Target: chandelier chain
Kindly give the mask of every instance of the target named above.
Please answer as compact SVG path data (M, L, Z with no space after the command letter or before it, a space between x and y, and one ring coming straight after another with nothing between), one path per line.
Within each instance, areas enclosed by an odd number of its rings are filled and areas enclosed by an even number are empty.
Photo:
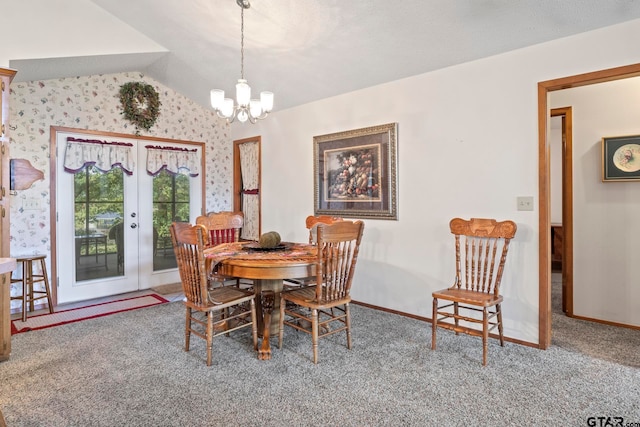
M244 7L241 7L241 78L244 79Z

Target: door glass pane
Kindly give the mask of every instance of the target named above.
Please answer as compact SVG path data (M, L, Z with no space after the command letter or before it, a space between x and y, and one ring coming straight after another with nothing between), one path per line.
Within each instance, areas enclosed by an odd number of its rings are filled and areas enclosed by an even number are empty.
M164 170L154 177L153 188L154 257L153 266L154 271L177 268L177 264L171 242L169 228L172 222L188 222L190 217L190 178L184 175L175 175Z
M116 168L104 173L92 166L88 166L82 171L74 175L75 249L76 282L124 275L124 247L122 237L122 222L124 209L123 192L123 174L121 168Z

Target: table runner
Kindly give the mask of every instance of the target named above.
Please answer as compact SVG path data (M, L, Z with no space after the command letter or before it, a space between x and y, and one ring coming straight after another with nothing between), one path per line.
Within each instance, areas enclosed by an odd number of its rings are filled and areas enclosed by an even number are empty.
M265 260L281 260L295 258L315 259L317 255L317 248L315 245L299 243L283 242L287 249L268 251L257 251L243 247L247 244L256 242L233 242L231 243L224 243L211 248L207 248L203 252L208 264L208 270L215 273L220 263L228 258L252 260L260 259Z

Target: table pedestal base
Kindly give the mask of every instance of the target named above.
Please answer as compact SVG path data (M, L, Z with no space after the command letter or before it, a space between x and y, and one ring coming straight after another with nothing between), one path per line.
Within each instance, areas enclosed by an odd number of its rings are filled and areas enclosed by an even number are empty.
M263 340L258 352L258 358L261 360L267 360L271 359L270 336L272 315L274 304L274 292L269 290L262 291L261 299L264 327L262 336Z
M283 282L280 278L275 280L269 279L254 280L254 285L256 297L256 305L258 334L263 338L262 343L259 349L258 358L261 360L269 360L271 357L270 336L279 336L280 306L280 294L283 288Z

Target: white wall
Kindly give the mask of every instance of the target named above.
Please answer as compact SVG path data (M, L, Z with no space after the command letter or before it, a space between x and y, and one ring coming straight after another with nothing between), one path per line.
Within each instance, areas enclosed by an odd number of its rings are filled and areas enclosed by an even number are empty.
M232 138L238 139L256 135L262 135L263 176L262 180L263 230L278 230L284 239L305 241L304 218L313 212L313 136L392 122L399 123L398 153L399 167L398 221L366 220L365 234L352 294L355 300L431 318L431 292L451 284L454 266L452 238L447 223L453 217L490 217L516 220L518 232L512 245L503 283L506 336L534 343L538 343L538 187L537 82L639 62L640 54L635 41L640 38L640 20L620 25L381 85L281 111L277 111L256 126L232 124ZM536 196L535 212L516 211L516 196Z
M574 238L573 246L574 262L574 315L640 326L640 289L637 272L640 251L640 182L601 182L601 137L640 135L640 77L552 92L550 96L550 106L555 107L571 106L573 110Z

